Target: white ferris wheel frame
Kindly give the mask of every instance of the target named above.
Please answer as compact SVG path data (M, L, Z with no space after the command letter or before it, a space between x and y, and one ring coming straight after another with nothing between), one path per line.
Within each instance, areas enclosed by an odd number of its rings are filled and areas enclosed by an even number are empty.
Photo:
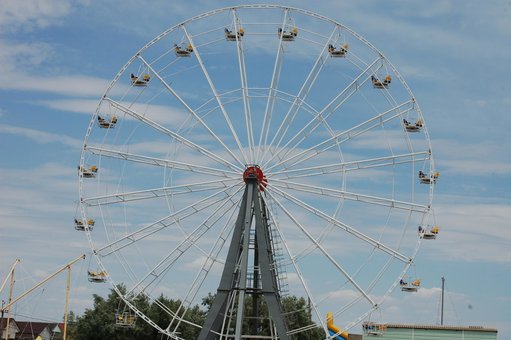
M369 292L385 272L385 267L366 288L361 287L353 276L324 248L322 240L310 234L305 226L282 202L290 201L304 211L361 240L370 246L390 256L389 262L396 260L404 264L400 277L404 276L412 265L422 240L418 237L413 251L406 255L393 247L365 234L349 224L305 202L287 191L291 189L298 192L391 207L422 213L426 222L432 212L434 181L429 182L428 202L422 204L300 183L300 178L332 173L346 172L414 162L427 161L431 175L435 170L429 134L425 125L420 132L429 147L425 150L381 157L298 168L291 168L308 160L312 151L326 152L342 143L413 110L423 119L422 113L411 90L399 72L379 50L357 33L335 20L303 9L274 5L241 5L219 9L195 16L167 29L140 49L117 73L106 90L88 126L80 159L80 169L88 167L87 155L92 154L110 158L209 175L220 175L220 179L127 192L122 195L117 194L83 197L86 178L79 176L80 205L82 218L85 224L89 207L173 195L217 189L214 193L136 231L101 246L96 245L91 230L87 229L86 234L99 267L106 272L109 268L103 265L102 259L151 235L185 217L218 204L212 214L206 220L206 224L225 211L231 211L240 202L234 197L241 191L233 189L243 183L240 175L249 164L260 164L270 176L271 188L264 197L271 216L275 214L274 208L287 216L311 243L311 247L298 254L292 253L280 229L276 228L289 260L287 264L293 268L310 300L318 321L326 331L326 325L306 279L302 274L298 260L313 248L319 251L351 284L360 293L358 297L338 311L338 315L360 300L366 300L372 307L347 325L348 329L359 323L378 308L399 283L398 276L383 296L376 299ZM297 94L291 94L279 89L277 84L284 54L280 42L269 87L257 89L249 86L247 76L244 53L240 39L235 40L240 77L240 90L243 103L247 137L246 145L241 141L222 100L225 95L217 89L200 54L200 46L195 45L193 35L187 31L187 26L197 21L226 12L233 14L234 33L239 30L238 12L247 9L279 10L284 13L283 28L289 19L288 14L296 13L330 23L334 28L328 41L337 29L347 32L379 56L363 69L356 78L319 111L309 106L305 99L321 70L321 58L327 50L324 46ZM193 49L196 61L210 88L212 96L222 114L240 158L224 141L170 84L144 57L144 52L170 34L178 30L182 32ZM222 147L226 157L188 139L185 135L145 116L109 95L134 62L144 65L169 94L173 96L187 113ZM219 165L215 167L199 165L176 160L152 157L87 144L94 129L104 102L135 120L169 137ZM391 108L347 130L336 131L325 122L328 116L340 107L363 85L369 82L368 72L382 60L408 93L410 99L399 103L384 89L395 105ZM107 277L113 288L139 316L161 332L179 340L179 335L161 327L137 309L129 299L153 272L163 272L176 253L195 246L194 239L205 233L204 224L200 224L164 259L134 285L127 294L120 293L112 276ZM250 93L265 92L268 99L259 140L253 133ZM275 98L286 98L292 105L274 136L270 136L270 117ZM299 109L308 110L313 118L293 137L284 141L287 128ZM321 124L330 131L330 137L303 150L295 148ZM222 261L215 258L225 241L229 226L227 222L211 251L201 250L207 258L213 259L203 264L210 270L214 263ZM198 273L183 301L190 302L204 278ZM191 323L168 309L168 313L180 322ZM280 164L291 161L290 170L278 169ZM268 144L279 150L273 152Z

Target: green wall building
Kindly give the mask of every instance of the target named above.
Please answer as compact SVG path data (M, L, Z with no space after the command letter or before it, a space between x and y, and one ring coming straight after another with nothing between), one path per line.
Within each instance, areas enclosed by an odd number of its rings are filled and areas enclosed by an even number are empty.
M465 327L461 326L427 325L399 324L387 324L365 323L363 325L364 340L440 340L497 340L497 329L478 326L471 326Z

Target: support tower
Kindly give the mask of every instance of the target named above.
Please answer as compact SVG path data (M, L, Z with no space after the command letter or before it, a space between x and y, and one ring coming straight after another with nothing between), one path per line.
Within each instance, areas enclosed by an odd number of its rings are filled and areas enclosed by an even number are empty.
M253 335L260 339L279 339L284 340L291 339L287 334L287 326L282 307L275 262L267 207L262 198L267 181L261 169L256 165L251 165L246 167L243 177L246 185L240 208L219 286L217 292L198 339L203 340L214 340L223 335L230 339L237 339L248 338ZM262 318L263 313L262 308L267 308L269 319Z

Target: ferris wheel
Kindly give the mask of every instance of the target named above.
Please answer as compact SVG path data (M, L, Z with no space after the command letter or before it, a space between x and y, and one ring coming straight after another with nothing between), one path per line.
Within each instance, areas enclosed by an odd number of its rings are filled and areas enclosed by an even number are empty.
M433 190L437 179L427 127L414 95L397 70L381 52L356 32L336 21L305 10L274 5L250 5L217 9L174 25L145 45L121 68L102 97L87 129L78 169L81 216L76 220L87 235L103 278L115 286L125 284L126 291L118 292L132 311L171 338L180 339L179 327L185 323L200 330L200 339L237 338L251 333L270 339L290 339L319 326L327 339L344 334L332 331L332 317L344 333L364 321L390 295L410 269L423 238L416 228L431 223ZM137 306L132 297L141 294L156 302L161 294L181 302L177 310L161 305L162 312L168 314L170 322L160 325ZM304 297L311 324L296 327L290 320L296 311L286 310L283 301L289 296ZM210 293L215 296L203 325L197 325L187 312ZM248 301L269 309L265 317L248 310ZM241 327L247 321L253 327Z

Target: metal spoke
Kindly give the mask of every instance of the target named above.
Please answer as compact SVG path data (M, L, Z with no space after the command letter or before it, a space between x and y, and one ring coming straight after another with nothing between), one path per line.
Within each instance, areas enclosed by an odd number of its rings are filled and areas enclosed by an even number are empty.
M300 230L310 241L313 244L317 247L329 262L337 268L353 286L358 291L366 298L371 305L374 305L375 303L369 295L358 284L349 274L333 257L307 230L298 220L298 219L285 208L283 204L272 195L270 191L268 191L268 195L272 198L279 207L288 217ZM278 189L277 188L277 193L281 194L280 193ZM286 198L285 196L282 197Z
M272 185L279 188L293 190L318 195L343 199L384 206L397 209L408 210L416 212L424 213L429 210L429 206L414 203L381 197L360 194L318 186L308 185L302 183L272 179Z
M214 193L202 199L187 206L143 227L116 240L96 249L96 254L99 256L105 257L149 236L173 225L199 212L223 201L231 196L228 191L236 186L234 185Z
M201 56L195 45L191 35L187 31L185 26L183 24L182 29L186 36L190 44L193 48L196 59L199 64L213 94L223 115L229 129L235 141L244 160L244 164L248 164L249 162L245 153L242 145L231 121L227 113L218 93L204 64Z
M170 130L146 117L140 114L134 110L108 97L103 98L110 103L114 107L136 119L169 136L173 138L192 149L197 151L209 158L217 162L225 165L233 170L242 170L242 168L231 163L214 153L187 139L180 134Z
M298 132L281 148L277 149L275 153L266 161L265 166L269 164L275 157L280 156L280 159L284 158L301 144L301 142L314 132L316 128L332 114L353 95L357 92L359 88L367 82L370 78L368 71L379 61L381 60L381 56L375 60L362 72L319 112ZM282 156L279 155L282 150L286 150ZM366 78L361 81L359 80L366 74ZM300 135L300 139L298 142L297 140Z
M354 228L340 221L333 217L329 216L325 213L313 207L290 194L276 187L271 188L280 196L326 221L335 225L345 231L365 242L376 248L381 250L395 258L405 263L409 263L412 259L402 254L398 251L389 247L378 241L366 235Z
M239 173L231 171L225 170L204 166L181 162L165 159L141 155L121 151L91 146L84 148L94 154L106 157L152 165L160 167L164 167L211 175L218 176L222 176L228 178L232 178L233 175L239 175Z
M410 163L426 161L430 159L430 150L397 155L392 155L369 159L355 161L334 163L308 167L302 168L294 168L273 172L271 174L272 179L277 176L282 179L283 178L290 179L303 177L318 176L327 174L345 172L366 169L392 166Z
M259 146L257 152L257 157L256 162L259 162L259 155L261 147L266 146L267 140L268 135L271 123L271 119L273 112L275 101L276 94L275 90L278 86L279 81L282 68L283 56L283 52L282 39L283 35L281 33L279 40L273 70L271 81L267 98L267 102L264 114L263 119L259 141ZM284 10L284 16L283 21L281 26L281 30L284 31L287 20L288 14L288 10Z
M183 299L179 308L178 307L178 312L183 308L182 314L184 315L186 311L191 305L198 291L204 282L212 267L215 262L218 261L218 257L220 252L223 248L228 239L228 237L231 231L234 217L237 212L236 209L232 209L231 213L210 250L209 254L208 254L190 287L187 293ZM235 205L237 208L241 202L241 197ZM175 329L180 325L177 322ZM170 323L172 324L174 320Z
M321 72L328 59L323 57L328 47L328 43L332 38L337 29L337 25L332 32L327 42L318 56L313 66L309 72L300 89L284 118L279 126L270 143L272 145L276 148L278 148L282 142L289 128L293 122L300 108L301 108L314 84ZM270 147L266 149L267 137L267 133L263 144L265 148L262 158L264 160L268 151L270 151ZM276 141L279 136L281 137ZM264 124L263 126L263 132L264 130Z
M286 241L286 237L282 232L277 223L277 218L276 220L275 214L271 208L272 205L269 203L267 197L264 195L260 195L265 203L265 204L268 209L269 218L273 221L276 227L275 229L279 237L279 238L283 240L283 245L285 249L287 255L292 264L294 269L298 276L301 284L308 297L315 312L316 316L319 320L322 320L322 316L318 309L313 295L308 285L297 261L296 260L296 256L294 256ZM323 320L321 322L324 327Z
M140 200L164 197L171 195L178 195L201 192L221 189L224 188L228 188L227 183L234 181L239 182L239 176L235 177L202 182L201 182L164 187L127 192L119 192L114 194L97 196L85 198L81 198L81 202L87 206L93 206L123 203Z
M241 162L228 146L223 142L221 138L216 135L211 129L182 98L178 95L154 69L141 55L136 56L141 60L156 77L169 92L176 98L195 119L201 123L201 124L216 141L230 154L232 158L236 161L243 167L245 163Z
M325 140L287 158L283 159L269 167L267 171L271 171L275 167L282 165L291 161L297 159L295 162L285 167L286 168L290 168L311 158L311 157L315 157L334 147L363 134L396 118L414 109L414 100L410 99L357 125L347 130L335 134ZM304 156L312 151L312 155L302 159L300 157ZM386 118L387 116L397 110L399 112ZM401 109L406 106L410 106L402 110Z
M253 133L252 118L250 106L249 96L247 75L246 71L244 51L243 40L239 39L238 33L236 36L236 43L240 76L242 94L243 96L243 100L246 126L250 161L253 162L254 160L254 138ZM234 18L234 26L235 32L239 32L238 21L235 10L233 10Z
M233 211L234 206L239 202L239 199L233 201L233 198L243 189L241 187L229 197L221 202L191 233L187 234L179 244L163 258L148 272L135 284L131 290L133 291L144 284L143 288L139 291L144 291L153 283L158 279L162 279L162 277L179 259L183 255L193 246L196 246L197 241L207 232L220 220L223 218L228 211ZM205 254L209 258L210 254ZM228 206L226 205L232 203Z

